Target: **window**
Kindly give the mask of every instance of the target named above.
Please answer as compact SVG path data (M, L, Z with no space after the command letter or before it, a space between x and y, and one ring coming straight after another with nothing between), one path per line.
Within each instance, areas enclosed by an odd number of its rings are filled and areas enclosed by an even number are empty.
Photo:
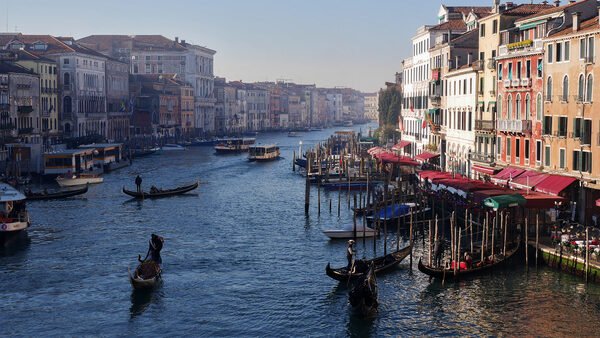
M520 153L520 138L516 138L515 141L515 158L517 159L517 163L519 159L521 154Z
M64 65L68 65L70 63L69 59L65 58L64 60L63 58L63 63Z
M530 120L531 118L530 113L531 115L530 106L531 102L529 93L528 95L527 93L525 100L525 115L524 119L526 120Z
M592 120L586 119L583 122L583 131L581 137L581 143L585 145L587 145L591 144L592 123Z
M526 78L531 78L531 62L532 61L528 60L526 62Z
M542 145L542 141L538 140L536 142L536 163L537 165L541 165L541 157Z
M558 119L558 136L561 137L566 137L567 131L567 117L563 116L560 116Z
M497 157L500 158L502 149L502 139L499 135L497 138Z
M566 157L566 151L564 148L560 148L562 149L559 149L559 165L560 169L565 169L566 163L565 165Z
M592 102L593 96L593 78L592 74L589 74L587 78L586 89L586 102Z
M572 165L573 171L579 171L580 169L580 160L581 152L579 151L573 151L573 161Z
M551 155L551 149L550 145L546 145L545 148L544 160L544 164L546 167L550 167L551 163L551 158L550 153Z
M556 62L561 62L563 60L562 55L562 48L563 44L561 43L556 43L556 56L555 58Z
M540 93L539 92L537 96L536 109L536 120L538 121L542 121L543 104L542 101L542 94Z
M517 61L516 76L517 79L521 79L521 76L522 64L520 60L518 63Z
M593 61L595 55L594 44L594 36L592 36L588 38L588 44L587 53L587 57L590 62Z
M517 94L516 100L516 104L515 111L516 115L515 119L517 120L521 120L521 98L520 94Z
M566 102L568 102L568 76L565 75L564 79L563 77L563 81L562 96L561 101Z
M502 108L502 95L498 95L497 100L497 107L496 112L500 114L501 117L503 113Z
M498 65L498 80L502 80L503 73L502 75L503 68L503 64L501 63L500 63Z
M547 81L546 92L546 101L552 102L552 77L548 77Z
M582 123L582 119L580 118L574 118L573 121L574 121L573 128L573 138L580 138L581 136Z
M151 65L149 64L145 64L145 73L151 73Z
M591 172L592 160L592 154L593 153L584 151L583 153L582 151L582 166L581 171L586 172Z
M496 34L498 31L498 20L493 20L492 25L493 34Z
M564 44L564 56L563 60L565 61L569 61L570 59L570 43L569 41L565 41Z
M481 24L480 27L480 37L485 37L485 24Z
M546 135L551 135L552 133L552 116L544 116L543 130L543 134Z
M579 40L579 47L580 47L579 51L579 55L580 59L585 59L587 55L586 54L586 40L587 39L583 38Z
M537 64L537 77L540 78L542 77L543 62L542 59L538 59Z
M512 96L509 94L507 101L507 113L506 118L508 119L512 119Z
M511 146L512 146L510 137L507 137L506 140L506 156L508 162L511 155Z
M548 44L547 47L547 61L548 63L552 63L553 59L553 44Z
M508 65L508 79L511 80L512 80L512 70L513 66L512 62L509 62Z
M525 139L524 144L524 152L525 164L527 164L529 163L530 151L530 141L529 139Z
M69 86L70 84L70 74L68 73L64 73L63 79L63 83L65 86Z
M583 102L584 98L584 76L582 73L579 77L578 84L578 92L577 101L579 102Z

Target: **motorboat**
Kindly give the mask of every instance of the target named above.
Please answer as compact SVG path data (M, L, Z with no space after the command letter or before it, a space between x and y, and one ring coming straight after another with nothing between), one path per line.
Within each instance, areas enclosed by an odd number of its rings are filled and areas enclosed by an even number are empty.
M103 178L101 175L92 173L88 174L89 173L79 173L77 174L67 174L60 176L56 178L57 183L62 187L79 186L79 185L94 184L103 183Z
M376 230L367 226L366 227L361 224L356 224L356 231L354 231L353 226L351 226L341 229L329 229L323 230L323 233L331 239L342 239L368 237L374 237L378 234Z
M278 159L280 155L280 150L278 146L274 145L258 145L249 147L249 152L248 161L269 161Z
M0 183L0 240L10 235L19 233L19 232L28 228L30 224L29 215L27 211L25 202L26 196L8 184L4 183Z
M180 151L185 150L187 149L183 146L178 144L164 144L161 148L162 151Z
M255 138L234 138L230 139L224 139L219 142L214 148L217 153L236 153L249 151L250 146L255 145Z

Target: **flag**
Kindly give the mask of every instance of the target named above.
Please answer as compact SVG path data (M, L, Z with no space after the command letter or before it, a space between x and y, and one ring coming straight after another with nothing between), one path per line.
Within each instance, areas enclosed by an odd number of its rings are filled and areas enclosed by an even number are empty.
M412 104L410 107L411 112L414 112L414 107Z
M399 127L398 129L402 132L404 132L404 127L402 118L399 118Z
M423 129L427 127L427 121L425 118L422 122L422 127Z

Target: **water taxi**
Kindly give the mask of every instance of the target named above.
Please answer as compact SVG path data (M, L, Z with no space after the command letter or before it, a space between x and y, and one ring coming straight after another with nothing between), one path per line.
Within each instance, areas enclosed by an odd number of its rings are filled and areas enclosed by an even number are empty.
M67 174L59 176L56 179L57 183L62 187L80 186L81 185L103 183L103 177L96 173L79 173L77 174Z
M233 153L244 152L249 151L250 146L251 146L256 142L255 138L233 138L231 139L224 139L219 143L215 146L215 151L218 153Z
M30 224L29 216L25 206L25 202L26 196L9 185L5 183L0 183L0 240L10 235L19 233L19 232L28 228Z
M249 155L248 157L249 161L266 161L275 160L279 158L280 154L280 150L278 146L274 145L258 145L256 146L251 146L249 149Z

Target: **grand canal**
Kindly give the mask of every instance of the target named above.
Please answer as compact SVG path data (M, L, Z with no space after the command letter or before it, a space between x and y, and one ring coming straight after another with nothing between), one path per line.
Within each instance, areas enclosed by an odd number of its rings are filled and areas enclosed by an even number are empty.
M0 250L0 336L102 335L215 336L276 336L489 335L582 336L597 335L600 312L600 286L585 284L582 280L541 267L525 269L522 265L481 278L443 286L437 282L432 283L415 268L423 248L419 239L412 271L407 258L396 271L379 277L380 313L372 320L359 319L349 310L346 287L325 276L324 269L329 260L336 266L345 264L344 242L330 242L320 230L351 222L346 196L342 194L341 219L337 216L338 192L321 195L321 215L317 215L316 190L312 190L312 202L309 218L304 216L304 179L291 170L292 153L303 142L305 147L328 137L334 130L329 129L292 138L283 133L258 135L258 142L280 144L284 159L269 163L249 163L244 155L216 156L211 148L201 147L138 159L129 167L107 175L103 184L92 186L86 196L66 200L28 203L33 221L27 239ZM127 267L134 267L138 254L145 254L151 232L165 236L163 285L149 296L133 293L127 279ZM201 187L193 194L160 200L133 201L119 191L124 185L133 188L136 174L143 176L143 185L169 186L201 180ZM372 255L371 249L365 251L359 239L359 255ZM331 198L334 212L328 211ZM389 244L395 246L395 239L389 238Z

